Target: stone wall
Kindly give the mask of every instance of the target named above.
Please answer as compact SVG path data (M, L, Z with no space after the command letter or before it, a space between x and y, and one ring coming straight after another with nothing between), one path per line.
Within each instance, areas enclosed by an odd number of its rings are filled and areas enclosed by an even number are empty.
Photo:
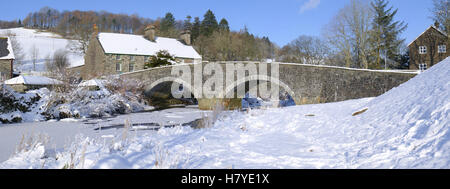
M307 104L333 102L361 98L378 96L395 87L407 81L416 75L415 73L387 71L365 70L326 66L319 66L296 64L289 64L281 63L279 66L279 80L291 89L293 94L291 94L297 104ZM165 77L172 77L171 72L172 66L156 68L130 73L122 74L121 78L136 79L145 82L147 86ZM200 109L209 109L216 100L198 98ZM220 62L221 67L225 72L227 64L247 64L243 62ZM228 102L234 106L241 99L236 99ZM188 65L192 73L194 70L194 64ZM267 71L270 77L271 70L269 64L267 64L268 68ZM194 77L191 75L191 83L194 83ZM256 63L258 70L260 65L264 63ZM209 78L203 77L203 83ZM228 87L224 85L224 90ZM203 69L206 63L203 63Z
M11 78L11 60L0 60L0 80L6 80Z
M90 79L96 77L101 76L105 74L106 56L104 53L103 49L100 44L96 35L92 35L89 45L84 58L85 62L85 64L83 67L83 71L80 76L84 79Z

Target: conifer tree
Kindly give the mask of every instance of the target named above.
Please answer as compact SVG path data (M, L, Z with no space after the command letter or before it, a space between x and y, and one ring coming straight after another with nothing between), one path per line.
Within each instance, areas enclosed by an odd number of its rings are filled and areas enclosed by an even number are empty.
M192 30L192 25L191 20L192 18L189 14L187 17L186 15L186 20L184 21L183 28L185 30Z
M374 68L379 69L384 67L384 63L383 58L387 57L388 59L395 60L400 53L400 46L406 40L400 38L400 34L406 29L407 25L403 22L397 21L393 21L398 9L393 10L393 7L388 8L388 2L385 0L374 0L371 4L372 8L374 12L374 17L372 23L372 29L370 33L370 40L372 47L372 52L374 59L371 64L370 68Z
M195 17L194 19L194 23L192 24L191 35L191 41L194 42L200 34L200 30L201 24L199 17Z
M168 12L169 13L166 13L165 17L161 20L160 27L159 31L161 36L172 37L176 37L175 24L175 19L172 13Z
M218 23L214 14L211 10L209 10L205 13L204 18L201 24L201 29L200 31L201 35L210 36L213 32L217 30L218 26Z

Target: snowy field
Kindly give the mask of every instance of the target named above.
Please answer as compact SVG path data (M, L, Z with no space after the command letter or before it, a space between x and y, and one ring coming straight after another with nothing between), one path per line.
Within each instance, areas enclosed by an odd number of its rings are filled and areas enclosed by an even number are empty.
M20 152L0 164L0 168L182 168L358 168L450 168L450 57L396 88L378 97L323 104L295 106L282 108L252 110L248 112L229 111L223 113L211 128L196 129L186 126L178 126L135 134L130 130L121 129L95 136L91 129L84 137L77 137L73 143L67 144L65 148L55 148L41 140L33 141ZM128 115L131 123L143 122L148 123L154 122L164 116L170 121L177 119L195 119L202 116L202 112L191 111L184 115L172 112L169 116L165 113L131 114L113 119L118 123L124 123ZM74 135L76 130L84 130L79 121L65 124L39 122L51 129L51 123L57 127L69 127L68 131ZM0 128L0 132L16 133L12 127L20 127L20 124ZM35 127L37 133L42 127Z
M23 65L15 65L15 68L22 72L27 73L33 72L33 58L32 54L34 46L37 50L36 72L45 72L46 70L45 63L48 56L53 56L54 52L61 50L68 50L68 44L73 43L78 44L78 41L65 39L58 35L53 33L47 32L40 32L36 30L32 29L20 28L13 28L11 29L0 29L0 36L4 36L10 33L14 35L15 39L19 42L25 56L24 55ZM69 63L73 66L84 65L84 54L80 53L70 52L68 55Z

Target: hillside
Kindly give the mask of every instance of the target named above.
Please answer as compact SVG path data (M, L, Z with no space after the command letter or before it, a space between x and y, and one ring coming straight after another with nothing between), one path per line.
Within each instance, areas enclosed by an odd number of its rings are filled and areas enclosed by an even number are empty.
M45 66L45 62L48 57L53 55L56 51L61 49L68 50L68 44L73 43L77 44L79 42L72 40L64 39L59 35L49 32L41 32L37 30L32 29L20 28L13 28L11 29L0 29L0 36L6 36L9 32L14 36L17 42L19 42L23 50L24 56L23 65L15 65L16 71L27 72L33 71L33 58L32 54L32 50L34 46L37 50L37 55L36 72L42 72L46 70ZM76 66L84 64L84 55L81 53L73 52L69 52L68 58L71 66Z

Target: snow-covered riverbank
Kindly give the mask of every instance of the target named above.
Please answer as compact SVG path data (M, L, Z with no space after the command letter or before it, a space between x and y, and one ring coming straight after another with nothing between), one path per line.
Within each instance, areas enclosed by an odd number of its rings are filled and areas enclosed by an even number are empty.
M71 144L77 135L81 135L85 137L100 139L113 135L118 135L122 134L123 126L116 127L119 125L124 125L124 120L128 120L132 124L145 124L154 123L164 125L169 125L186 123L202 117L203 112L194 107L186 108L175 108L159 111L136 113L100 119L75 119L69 118L58 121L54 120L39 122L30 122L4 125L0 126L0 162L3 162L12 156L23 135L27 137L32 135L43 134L47 135L50 139L49 144L47 144L48 150L57 150L62 151L64 147ZM134 134L141 135L145 133L154 132L143 127L137 126L129 130ZM101 127L103 129L97 129Z

